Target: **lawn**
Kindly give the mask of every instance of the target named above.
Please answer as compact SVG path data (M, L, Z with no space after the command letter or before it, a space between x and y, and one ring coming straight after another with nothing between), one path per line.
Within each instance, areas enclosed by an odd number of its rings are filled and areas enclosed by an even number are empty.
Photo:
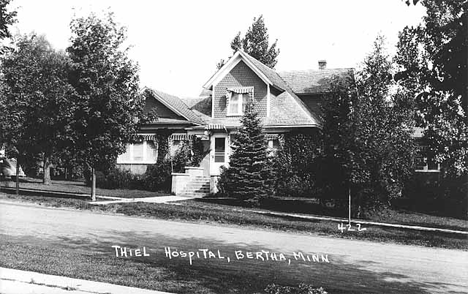
M29 178L20 179L20 188L35 190L43 190L47 191L71 193L76 194L89 195L91 188L85 185L85 183L81 181L75 181L53 180L50 185L43 185L41 179ZM170 195L169 193L161 192L156 192L141 190L113 189L105 189L97 188L96 195L101 196L105 196L125 198L132 198L153 197ZM3 187L16 188L16 183L11 180L0 181L0 188Z
M176 263L163 257L155 257L143 259L135 257L127 258L117 258L112 254L108 254L108 248L98 248L94 251L76 248L69 248L56 244L45 243L39 239L31 240L25 240L13 237L3 238L0 234L0 266L10 268L95 281L148 289L184 294L246 293L265 294L263 290L270 284L272 277L267 275L252 275L249 271L229 268L216 269L207 261L200 261L196 268L187 267L185 262ZM352 291L345 291L338 289L331 289L329 293L344 294L356 294Z
M360 232L341 232L338 228L338 223L330 221L309 220L292 217L280 216L266 213L260 214L248 209L193 200L185 201L174 204L134 203L120 203L103 206L96 206L82 200L35 196L23 196L9 195L0 193L0 199L8 199L18 201L34 202L42 205L56 207L68 207L87 210L104 211L111 213L118 213L132 216L193 221L204 221L226 225L237 225L265 229L298 232L304 232L340 238L359 239L380 242L391 242L412 245L468 250L468 240L467 235L437 232L432 232L365 225L366 231ZM441 226L446 225L453 229L468 231L468 223L462 220L426 215L422 218L419 213L414 215L408 214L406 219L409 224L413 220L419 222L421 218L428 224L436 224L440 222ZM394 213L399 217L403 219L403 214Z

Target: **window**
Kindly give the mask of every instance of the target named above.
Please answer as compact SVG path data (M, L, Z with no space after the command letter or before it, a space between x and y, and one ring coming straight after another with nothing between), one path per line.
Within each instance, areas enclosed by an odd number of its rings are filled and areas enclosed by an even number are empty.
M415 170L418 172L436 172L440 171L440 167L438 163L435 161L433 157L424 157L427 153L427 146L419 146L418 149L415 160Z
M243 115L246 105L245 99L243 98L244 94L238 93L233 93L230 98L229 101L228 111L228 115Z
M118 156L117 161L118 164L152 164L156 162L157 158L157 145L152 141L144 141L140 142L127 145L125 153Z
M226 97L227 99L227 115L232 116L243 115L247 105L249 101L253 101L254 95L254 91L253 87L241 87L237 88L233 88L227 89Z
M225 138L215 138L215 162L225 162Z
M269 156L275 156L280 148L279 140L277 139L270 139L269 141L268 139L268 144L267 151Z

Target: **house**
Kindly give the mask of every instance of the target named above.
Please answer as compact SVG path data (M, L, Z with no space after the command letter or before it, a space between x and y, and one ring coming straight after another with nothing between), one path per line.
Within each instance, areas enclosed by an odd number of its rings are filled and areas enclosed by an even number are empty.
M145 112L155 111L158 119L141 127L140 142L128 145L127 152L119 157L117 162L120 167L128 169L135 173L143 173L147 165L155 163L158 156L156 133L162 130L169 132L170 148L172 153L182 141L189 140L195 136L201 139L205 149L210 151L198 167L186 167L186 173L173 173L172 190L176 195L201 196L209 192L215 192L217 180L220 174L220 167L229 165L230 143L240 126L240 121L247 103L252 102L262 121L269 148L274 149L279 146L278 135L297 130L312 132L321 127L319 104L321 97L327 90L330 78L335 75L341 76L348 75L351 69L326 69L326 62L320 61L318 70L277 72L242 51L237 51L222 68L217 71L203 86L203 90L198 98L183 99L151 89L144 89L146 100Z

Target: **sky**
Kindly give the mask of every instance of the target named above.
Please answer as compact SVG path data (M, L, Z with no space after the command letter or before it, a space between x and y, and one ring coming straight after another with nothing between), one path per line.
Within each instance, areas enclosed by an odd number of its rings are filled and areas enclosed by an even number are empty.
M245 0L232 1L212 0L174 0L170 1L150 0L12 0L8 10L16 10L18 23L11 27L12 34L24 34L34 32L45 36L55 49L63 50L68 46L71 35L69 24L74 17L86 16L93 12L100 15L109 10L114 13L116 22L128 28L128 42L131 46L129 53L131 59L138 63L141 87L148 87L181 97L198 97L203 85L216 72L216 64L222 59L227 59L233 54L229 44L238 32L244 34L253 21L254 17L263 16L271 42L278 39L277 46L280 50L276 71L291 70L318 69L318 60L327 60L327 68L344 68L357 67L371 51L373 42L379 34L386 36L388 52L394 54L399 32L407 25L418 25L426 12L420 4L408 7L403 0L285 0L281 1Z

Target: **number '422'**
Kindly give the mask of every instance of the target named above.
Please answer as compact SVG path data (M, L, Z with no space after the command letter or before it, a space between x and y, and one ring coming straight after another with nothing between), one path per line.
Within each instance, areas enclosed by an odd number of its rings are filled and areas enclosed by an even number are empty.
M343 233L345 231L364 231L368 229L364 228L361 228L361 224L356 224L357 229L353 228L351 224L348 224L344 225L343 223L339 223L341 224L338 224L338 229Z

